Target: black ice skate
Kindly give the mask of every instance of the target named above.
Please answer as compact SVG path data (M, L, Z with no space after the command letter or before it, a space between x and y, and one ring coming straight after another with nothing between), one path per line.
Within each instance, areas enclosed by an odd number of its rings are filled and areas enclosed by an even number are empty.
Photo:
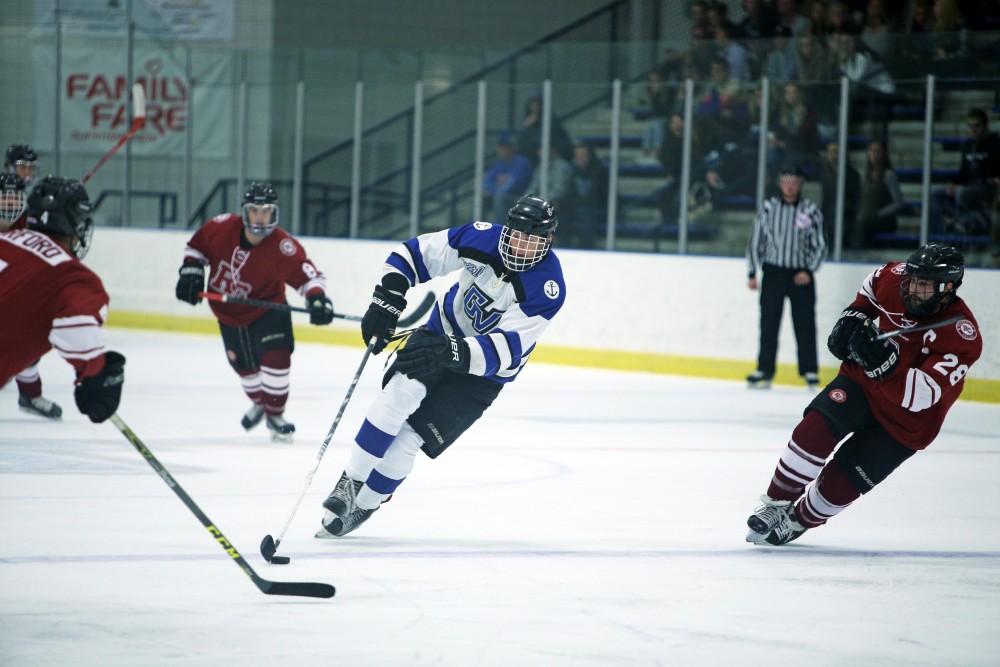
M768 376L758 370L745 377L749 388L756 389L770 389L772 382L772 376Z
M54 420L60 419L62 415L62 409L58 404L41 396L33 398L21 394L18 398L18 404L20 409L25 412Z
M255 403L246 411L241 420L241 425L245 430L249 431L258 425L262 420L264 416L264 412L263 407L259 404Z
M801 536L807 529L795 518L794 507L788 511L781 514L778 523L765 539L766 543L775 546L787 544Z
M323 507L335 515L339 518L343 518L355 509L356 497L364 482L349 479L344 471L341 476L335 488L323 502Z
M792 509L792 502L772 499L765 494L761 496L761 503L747 519L747 525L750 529L746 537L746 541L758 544L764 543L775 528L780 524L782 517L790 513Z
M294 424L285 420L282 415L267 415L267 425L268 429L271 433L271 438L272 442L280 442L291 443L293 439L293 434L295 430Z
M329 511L324 515L323 526L315 535L316 538L325 539L336 537L343 537L356 529L367 520L378 508L370 509L364 509L356 507L342 519Z

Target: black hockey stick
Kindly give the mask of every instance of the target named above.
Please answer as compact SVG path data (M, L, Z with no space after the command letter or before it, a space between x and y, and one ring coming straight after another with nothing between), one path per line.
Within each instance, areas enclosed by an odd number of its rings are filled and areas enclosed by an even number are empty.
M335 596L335 586L323 583L297 582L277 582L264 579L257 574L237 550L183 489L138 437L124 422L118 415L114 414L109 418L113 424L146 460L153 469L184 503L226 552L263 593L271 595L280 595L328 598Z
M955 323L961 320L964 316L960 315L956 315L937 322L908 327L882 333L876 336L875 340L884 340L898 336L942 327Z
M275 556L276 552L302 502L332 438L339 424L363 371L376 343L376 338L372 337L335 418L316 456L315 462L305 479L305 483L291 513L277 539L268 533L263 539L260 545L260 551L265 560L273 564L286 564L290 562L290 558L283 556ZM411 332L403 332L405 336Z
M398 325L405 328L411 327L417 322L422 319L425 314L429 311L436 301L436 295L432 292L428 292L420 303L413 309L411 313L399 319Z
M281 311L292 312L311 313L309 309L295 306L285 303L279 303L245 297L239 297L231 295L212 292L207 292L201 291L198 295L206 300L232 304L246 305ZM334 313L334 318L360 322L361 316Z

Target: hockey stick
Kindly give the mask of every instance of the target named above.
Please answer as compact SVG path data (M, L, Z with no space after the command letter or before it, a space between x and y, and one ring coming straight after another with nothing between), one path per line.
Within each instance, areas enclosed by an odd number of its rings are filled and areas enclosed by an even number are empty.
M198 295L207 300L216 302L259 307L274 310L293 312L310 313L311 311L306 308L293 306L286 303L279 303L212 292L207 292L201 291ZM354 315L349 315L334 313L333 317L350 321L355 321L360 322L362 317Z
M277 582L264 579L257 574L237 550L183 489L138 437L116 413L109 418L111 422L146 460L153 469L184 503L226 552L263 593L271 595L281 595L329 598L335 595L335 586L323 583L297 582Z
M410 314L398 320L398 325L405 328L411 327L425 315L436 302L436 295L432 292L428 292L423 299L413 310Z
M965 316L957 315L937 322L908 327L882 333L876 336L875 340L884 340L898 336L942 327L955 323L961 320Z
M315 462L305 479L305 483L291 513L277 539L268 534L264 537L260 545L260 551L265 560L273 564L286 564L290 563L290 558L285 556L275 556L276 552L303 500L328 446L351 398L365 366L371 354L376 343L376 338L372 337L335 418L316 456Z
M132 90L133 119L129 129L117 142L96 164L81 180L81 184L86 184L94 175L112 156L144 127L146 118L145 93L141 85L137 83L132 86Z

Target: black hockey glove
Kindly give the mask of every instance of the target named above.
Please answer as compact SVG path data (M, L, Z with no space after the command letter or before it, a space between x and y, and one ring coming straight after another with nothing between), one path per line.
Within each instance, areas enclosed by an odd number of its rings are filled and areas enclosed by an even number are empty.
M842 361L848 360L850 356L849 343L855 332L866 324L870 319L866 313L855 309L847 308L842 313L830 334L827 342L828 348L833 355Z
M410 336L405 346L397 354L395 365L397 371L417 380L425 379L440 371L449 371L459 373L468 373L470 364L470 349L464 339L442 334L436 334L426 329L419 329Z
M87 415L92 422L97 423L103 422L116 412L120 401L124 376L125 358L119 353L109 350L105 355L105 365L101 372L94 376L86 378L77 385L74 392L75 402L81 413Z
M322 292L318 292L306 297L306 306L309 311L310 317L310 323L316 325L326 325L331 323L334 318L334 311L332 301Z
M198 293L204 291L205 273L204 268L200 263L189 263L182 264L179 270L179 278L176 286L175 293L177 299L195 305L201 302L202 299Z
M894 340L876 340L879 333L877 326L869 319L863 327L856 330L849 343L850 354L861 366L867 376L874 380L881 380L889 376L899 362L898 345Z
M361 326L363 339L366 346L374 335L377 339L372 353L378 355L387 345L390 337L394 334L397 322L407 303L402 292L389 289L381 285L377 285L374 290L369 307L362 319Z

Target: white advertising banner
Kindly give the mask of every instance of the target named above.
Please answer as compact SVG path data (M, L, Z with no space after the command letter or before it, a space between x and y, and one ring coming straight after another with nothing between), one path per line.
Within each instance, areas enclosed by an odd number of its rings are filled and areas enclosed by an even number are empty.
M183 156L188 123L192 123L195 158L227 158L231 153L234 99L234 87L215 84L194 85L193 97L183 61L179 62L172 54L145 45L136 47L134 57L134 80L143 86L146 95L147 117L145 129L131 141L133 155ZM98 40L85 44L75 40L63 46L61 80L58 88L60 119L60 148L66 154L101 154L107 151L128 128L129 85L127 80L126 51L122 42L103 44ZM34 47L33 60L35 82L51 82L35 86L35 131L32 143L39 151L53 150L56 106L54 77L56 52L49 40L37 40ZM194 80L217 82L222 78L227 64L224 57L208 65L210 71L200 71Z

